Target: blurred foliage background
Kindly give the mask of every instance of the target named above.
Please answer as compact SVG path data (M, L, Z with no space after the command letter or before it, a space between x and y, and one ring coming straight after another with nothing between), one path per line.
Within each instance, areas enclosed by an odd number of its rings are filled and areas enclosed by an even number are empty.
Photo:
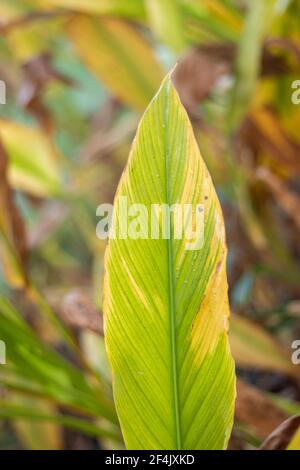
M162 77L178 61L174 82L193 124L196 137L217 189L224 212L229 249L228 270L231 306L233 314L230 337L239 377L235 424L230 444L231 449L254 449L286 418L300 412L300 367L292 364L292 342L300 337L300 179L300 104L292 103L292 83L300 77L300 0L0 0L0 78L6 85L6 104L0 104L0 338L6 344L7 363L0 366L0 448L59 449L115 449L123 446L112 397L110 375L103 343L101 308L104 243L96 238L96 208L100 203L112 201L141 114L158 88Z

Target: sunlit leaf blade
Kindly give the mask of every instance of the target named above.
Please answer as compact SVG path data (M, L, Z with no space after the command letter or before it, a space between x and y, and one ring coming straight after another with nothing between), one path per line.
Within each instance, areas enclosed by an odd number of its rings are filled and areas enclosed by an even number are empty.
M37 129L13 122L0 120L0 134L6 151L9 157L8 177L13 187L37 196L53 196L59 194L62 190L57 159L58 156L55 150L42 133Z
M144 204L149 212L151 204L204 204L204 244L200 250L186 250L186 240L174 238L174 221L170 217L171 239L111 239L106 256L106 271L104 301L106 345L113 370L115 402L127 448L162 449L222 449L226 447L232 424L235 393L234 365L229 348L227 335L229 311L225 268L226 250L223 219L218 200L208 172L199 152L187 115L168 76L145 113L138 130L125 171L121 180L115 201L117 235L121 221L118 215L122 197L126 195L128 206L135 203Z
M125 103L143 111L157 89L162 77L161 68L150 47L142 36L130 25L118 19L90 17L82 15L75 15L70 22L68 29L70 36L73 41L80 56L87 65L118 99Z

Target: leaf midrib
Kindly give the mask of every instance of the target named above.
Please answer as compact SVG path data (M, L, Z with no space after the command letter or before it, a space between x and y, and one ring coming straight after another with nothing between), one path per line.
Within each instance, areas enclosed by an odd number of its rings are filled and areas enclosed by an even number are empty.
M180 423L179 402L178 385L177 362L176 328L176 309L175 292L174 271L173 267L174 263L172 236L171 214L169 210L169 222L168 220L169 228L169 236L166 241L167 242L168 260L168 291L170 324L171 336L171 367L173 391L174 417L175 425L175 433L176 449L181 450L181 430ZM164 111L163 116L164 120L165 150L165 166L166 188L166 202L169 208L171 204L170 189L169 180L170 182L170 169L168 141L169 136L168 131L169 105L169 101L166 100L167 103L164 107ZM167 84L167 91L169 94L170 88L170 83Z

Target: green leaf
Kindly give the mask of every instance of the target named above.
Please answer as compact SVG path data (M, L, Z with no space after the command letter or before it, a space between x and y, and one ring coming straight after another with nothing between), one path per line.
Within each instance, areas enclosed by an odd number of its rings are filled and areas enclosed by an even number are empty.
M97 386L92 386L81 370L74 366L49 347L44 344L5 298L0 297L0 338L6 343L7 357L7 364L0 376L0 382L9 388L42 396L52 399L59 403L92 415L101 416L111 423L116 423L115 413L109 395L103 387Z
M228 9L228 5L224 5L224 1L220 2L207 0L196 2L193 0L181 0L182 8L185 15L185 22L187 30L195 30L193 36L194 42L198 43L203 41L203 34L212 40L224 40L234 42L238 42L241 23L241 19L238 11L232 8Z
M27 421L15 419L13 426L15 431L22 445L25 449L42 450L49 450L62 449L62 439L63 439L61 427L57 423L37 422L30 420ZM10 400L11 404L22 408L33 409L37 413L41 413L47 415L56 415L56 409L53 403L44 400L17 394L10 393Z
M164 0L163 2L159 0L146 0L146 6L150 23L159 40L161 40L172 48L177 52L181 52L186 45L183 23L183 16L181 10L181 6L177 0Z
M106 437L118 442L119 440L119 436L117 432L113 432L97 425L84 419L71 416L54 414L49 414L43 413L36 409L19 406L4 400L0 400L0 418L5 419L11 419L18 420L22 419L34 422L44 422L60 424L67 428L73 429L95 437Z
M131 25L118 19L97 17L90 17L83 15L74 15L68 25L68 31L79 55L83 61L120 101L143 111L158 87L162 77L161 67L149 45L138 31Z
M256 88L260 67L263 42L275 12L274 6L278 2L275 0L251 0L241 36L235 65L236 79L228 108L228 127L230 131L234 130L244 117L247 112Z
M228 342L228 322L229 312L225 266L226 260L226 248L222 213L212 182L198 149L189 119L168 76L145 112L136 135L127 166L120 183L115 201L115 229L117 235L124 220L119 214L123 197L127 197L128 208L132 204L144 204L149 212L153 204L202 204L204 217L204 244L199 250L187 249L187 240L175 238L173 217L168 214L171 238L111 238L106 255L105 265L106 271L104 292L105 331L107 348L113 371L115 403L127 449L222 449L226 447L232 425L235 394L235 382L234 365Z
M118 15L126 17L145 17L143 2L140 0L132 0L128 1L120 0L38 0L41 6L50 8L57 7L66 8L75 11L93 14L97 14Z

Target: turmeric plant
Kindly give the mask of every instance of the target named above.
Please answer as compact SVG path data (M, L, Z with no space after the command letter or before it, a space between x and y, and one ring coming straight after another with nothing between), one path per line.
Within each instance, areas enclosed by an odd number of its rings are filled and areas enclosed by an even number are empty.
M116 217L111 232L116 235L110 240L106 255L106 273L104 293L105 337L114 377L114 397L126 445L129 449L224 449L227 445L233 421L235 390L234 366L228 343L228 322L229 312L225 264L227 253L222 212L210 176L198 149L189 120L169 77L167 77L146 111L139 126L131 151L128 163L121 179L115 200ZM117 236L125 214L119 209L125 197L130 205L141 204L148 209L154 204L170 206L192 204L204 212L204 237L202 245L188 249L186 237L176 237L174 220L168 211L169 236L152 238L149 233L132 238ZM141 225L150 221L141 220Z

